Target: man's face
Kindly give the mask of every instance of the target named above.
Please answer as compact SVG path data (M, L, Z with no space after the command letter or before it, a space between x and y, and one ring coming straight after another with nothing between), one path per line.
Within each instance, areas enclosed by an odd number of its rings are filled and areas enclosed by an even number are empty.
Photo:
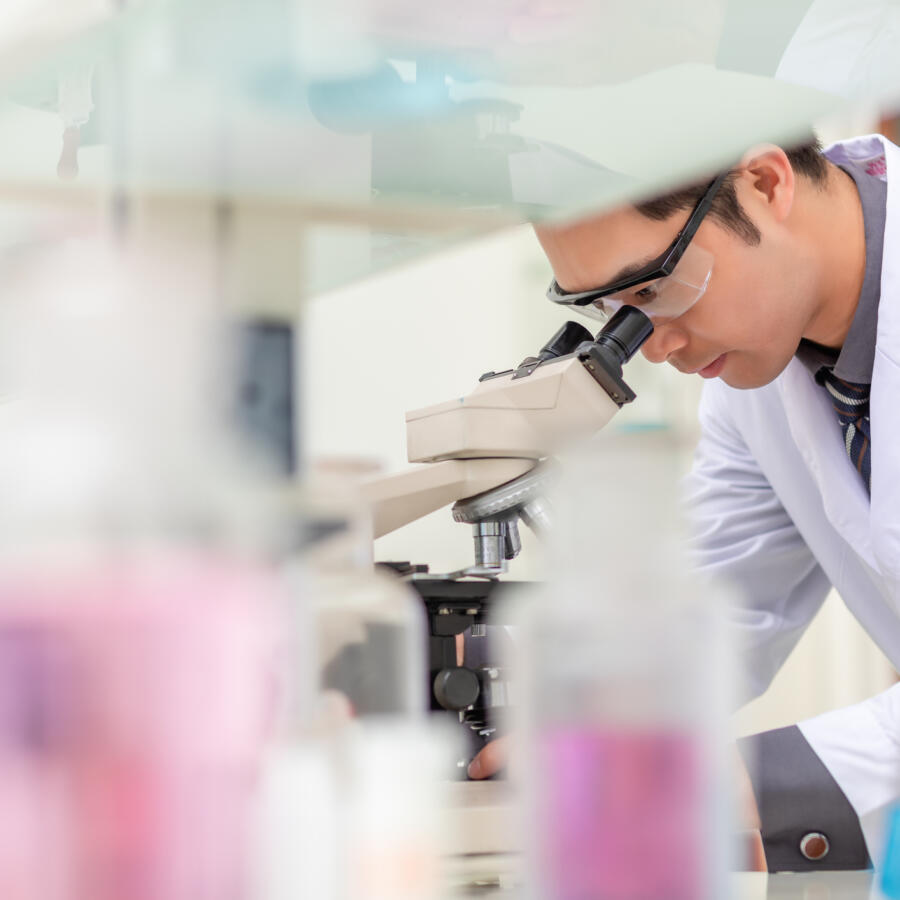
M766 221L754 220L762 233L761 242L754 247L707 216L691 242L714 255L712 272L706 291L692 307L676 318L658 325L641 350L650 362L667 361L680 371L709 378L719 377L735 388L753 388L769 383L785 368L795 352L810 315L811 286L801 275L806 269L784 230ZM537 235L551 263L559 286L567 291L582 291L607 285L624 266L645 261L663 252L689 217L686 209L661 222L649 220L631 206L572 225L536 228Z

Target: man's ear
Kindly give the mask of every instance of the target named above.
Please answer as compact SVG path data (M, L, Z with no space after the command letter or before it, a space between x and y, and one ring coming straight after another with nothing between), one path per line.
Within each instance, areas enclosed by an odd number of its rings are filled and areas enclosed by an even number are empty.
M745 152L738 167L745 189L741 202L749 207L764 211L780 224L787 218L791 211L795 194L795 174L785 151L774 144L760 144Z

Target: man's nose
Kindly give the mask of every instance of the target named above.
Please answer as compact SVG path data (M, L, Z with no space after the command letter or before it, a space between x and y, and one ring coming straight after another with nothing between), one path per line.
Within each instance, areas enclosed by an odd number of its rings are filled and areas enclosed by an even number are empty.
M656 324L653 332L641 347L642 354L652 363L664 363L672 353L685 346L687 342L687 334L674 323Z

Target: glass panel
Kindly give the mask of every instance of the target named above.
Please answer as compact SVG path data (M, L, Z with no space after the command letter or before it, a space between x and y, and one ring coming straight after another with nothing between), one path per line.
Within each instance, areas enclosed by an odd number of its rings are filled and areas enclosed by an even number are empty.
M892 100L900 83L898 64L869 13L808 0L634 0L627 4L570 0L564 4L467 0L446 4L393 0L145 0L51 51L39 32L30 45L46 47L41 62L10 76L7 61L0 114L0 188L10 195L27 188L36 195L69 180L88 188L184 193L202 198L238 198L277 204L301 221L336 223L326 251L309 267L314 285L329 286L395 260L526 219L569 216L602 208L713 171L759 140L792 142L850 97ZM334 243L336 233L348 237L346 252Z

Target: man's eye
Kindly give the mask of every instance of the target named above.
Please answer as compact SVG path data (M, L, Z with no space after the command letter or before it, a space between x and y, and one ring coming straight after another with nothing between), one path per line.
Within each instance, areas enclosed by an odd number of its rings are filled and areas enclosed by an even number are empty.
M649 301L655 297L657 292L654 286L647 286L637 291L636 291L634 296L638 299L646 302Z

